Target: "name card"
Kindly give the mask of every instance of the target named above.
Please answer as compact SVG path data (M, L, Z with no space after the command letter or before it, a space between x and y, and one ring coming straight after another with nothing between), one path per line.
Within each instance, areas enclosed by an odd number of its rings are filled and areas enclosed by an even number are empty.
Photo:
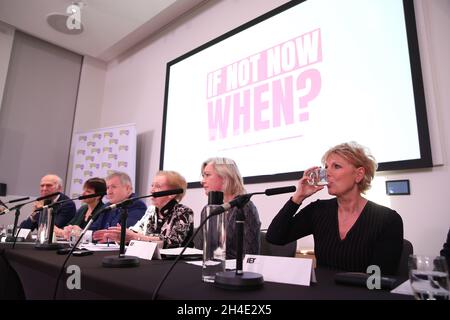
M139 241L135 240L131 240L129 244L125 253L125 255L136 256L142 259L150 260L155 259L161 259L161 256L156 242Z
M20 237L25 238L23 239L27 239L31 231L31 229L20 229L20 230L17 236Z
M291 284L309 286L311 281L316 283L315 273L312 264L313 260L311 259L283 257L256 255L245 255L243 263L243 270L245 271L258 273L263 275L265 281Z

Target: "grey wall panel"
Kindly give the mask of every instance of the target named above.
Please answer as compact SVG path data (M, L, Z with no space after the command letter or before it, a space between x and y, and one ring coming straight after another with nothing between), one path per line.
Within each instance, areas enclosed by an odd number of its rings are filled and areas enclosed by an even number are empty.
M0 114L0 180L8 185L8 194L38 195L38 186L41 176L49 172L59 174L63 179L66 177L74 117L82 60L82 56L40 40L20 32L16 31Z

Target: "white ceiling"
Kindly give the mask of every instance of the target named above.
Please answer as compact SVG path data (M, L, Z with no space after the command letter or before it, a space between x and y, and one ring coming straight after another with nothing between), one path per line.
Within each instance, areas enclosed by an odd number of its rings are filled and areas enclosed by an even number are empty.
M147 37L192 8L207 0L73 0L0 0L0 20L21 31L83 55L88 55L105 61L109 61ZM47 23L47 15L55 13L66 14L66 10L72 3L82 2L81 21L83 28L83 32L75 35L66 34L55 30Z

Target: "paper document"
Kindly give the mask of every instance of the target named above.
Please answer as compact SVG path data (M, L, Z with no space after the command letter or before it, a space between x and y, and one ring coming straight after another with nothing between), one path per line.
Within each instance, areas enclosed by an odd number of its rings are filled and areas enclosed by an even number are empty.
M236 259L229 259L231 260L226 260L226 262L225 266L226 270L235 270L236 268ZM203 265L203 261L189 261L185 263L196 265L199 266L201 266Z
M171 248L169 249L160 249L160 254L167 255L179 255L181 252L183 248ZM184 255L202 255L203 253L203 251L198 249L192 248L187 248L183 254Z
M87 244L84 244L77 246L82 249L86 249L90 251L116 251L120 249L120 247L119 245L114 243L106 244L96 244L91 243Z

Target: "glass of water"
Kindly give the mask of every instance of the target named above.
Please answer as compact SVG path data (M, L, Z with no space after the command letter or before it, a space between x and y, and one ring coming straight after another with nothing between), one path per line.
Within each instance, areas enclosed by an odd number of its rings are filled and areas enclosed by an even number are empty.
M9 236L13 236L13 232L14 226L13 224L8 224L6 227L6 234L7 238Z
M75 246L75 245L79 238L81 233L81 230L77 228L72 228L70 232L69 241L70 248L71 247Z
M322 168L320 167L310 172L308 176L308 182L310 185L314 185L319 186L326 185L328 184L327 171L325 168Z
M0 240L1 238L1 237L6 236L7 231L6 230L6 226L2 224L0 226Z
M409 276L412 289L414 295L417 300L449 300L450 292L450 285L448 269L445 258L441 256L411 255L409 258Z

